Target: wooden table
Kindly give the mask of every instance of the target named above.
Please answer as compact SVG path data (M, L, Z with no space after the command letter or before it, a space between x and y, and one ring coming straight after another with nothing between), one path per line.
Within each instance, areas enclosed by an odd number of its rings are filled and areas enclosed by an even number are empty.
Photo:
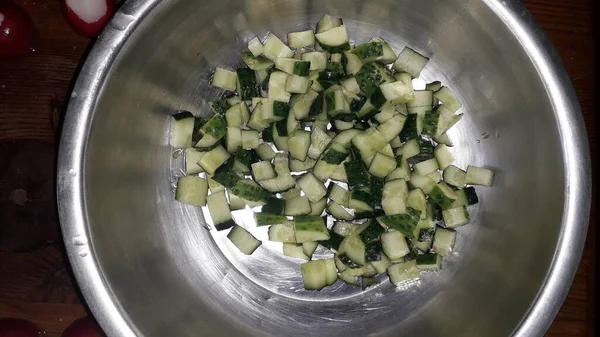
M0 178L20 172L45 172L42 182L31 183L36 198L30 198L35 203L26 215L34 217L17 224L14 219L0 214L0 249L11 252L0 252L0 317L15 317L29 319L47 331L49 337L58 336L75 319L86 314L86 310L69 269L63 250L53 205L54 199L52 187L53 167L53 152L56 142L56 132L69 86L90 41L75 34L62 19L57 0L14 0L32 16L39 33L39 40L30 54L17 60L0 62ZM592 152L596 152L596 134L594 108L595 69L594 56L595 33L593 29L593 0L526 0L526 5L546 30L561 56L577 91L588 130ZM593 215L584 254L568 297L547 336L594 336L595 306L595 215ZM6 191L2 191L2 203L7 201ZM21 181L29 178L20 176Z

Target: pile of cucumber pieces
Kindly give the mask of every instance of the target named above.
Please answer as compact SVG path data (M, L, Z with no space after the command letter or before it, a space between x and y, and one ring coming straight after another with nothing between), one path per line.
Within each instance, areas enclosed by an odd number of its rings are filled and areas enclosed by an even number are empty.
M195 117L191 112L180 112L172 116L171 143L175 148L185 148L187 176L178 179L176 200L190 205L207 206L216 230L231 229L227 237L244 254L251 255L261 244L249 231L233 221L231 211L249 208L255 209L256 226L268 226L269 240L283 243L284 255L307 260L300 267L305 288L318 290L336 282L338 278L347 283L365 288L379 282L379 275L386 273L394 284L418 278L421 270L439 270L443 256L451 255L456 237L455 228L469 223L467 207L479 202L473 185L492 186L493 172L487 169L470 165L465 171L453 165L452 143L446 132L461 119L461 105L450 90L439 82L428 83L425 90L414 90L413 83L429 60L407 46L397 55L383 39L375 38L356 47L351 44L346 27L340 18L324 15L314 30L288 33L288 46L272 33L262 42L257 38L250 40L247 51L241 52L241 60L245 65L233 71L221 68L215 70L211 84L225 90L223 97L210 104L214 114L210 119ZM335 252L334 258L310 260L319 244Z

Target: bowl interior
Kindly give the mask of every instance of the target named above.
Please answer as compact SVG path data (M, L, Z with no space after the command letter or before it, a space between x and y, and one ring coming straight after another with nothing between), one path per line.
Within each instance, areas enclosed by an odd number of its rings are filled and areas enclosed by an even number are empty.
M124 49L120 51L97 101L86 150L84 184L91 245L107 283L134 329L144 336L265 335L346 336L368 334L387 336L507 336L517 327L535 299L554 255L561 228L565 198L565 172L555 108L533 62L507 25L482 1L438 0L302 1L234 0L208 1L179 0L160 3L137 27ZM457 167L465 168L469 164L492 168L496 173L494 188L477 187L481 203L470 208L471 224L458 230L457 251L444 261L442 272L426 274L418 283L401 290L386 282L365 292L339 282L322 292L304 291L299 271L299 261L281 256L281 245L267 242L265 229L248 228L265 243L250 257L243 256L226 238L226 233L209 230L201 209L174 202L174 183L183 173L182 159L168 144L170 114L183 108L200 115L210 115L208 103L221 93L207 84L215 66L234 67L242 63L238 56L252 36L265 37L269 31L284 39L287 32L312 28L324 12L342 17L355 43L363 43L375 35L384 38L398 53L406 44L431 58L421 77L425 81L440 80L457 94L466 115L450 133ZM249 214L237 217L242 225Z

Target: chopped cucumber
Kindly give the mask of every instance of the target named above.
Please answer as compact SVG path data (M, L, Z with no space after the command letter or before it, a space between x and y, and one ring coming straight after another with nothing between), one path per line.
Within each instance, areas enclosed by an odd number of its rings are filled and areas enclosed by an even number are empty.
M207 152L200 151L194 148L188 148L185 150L186 166L186 174L190 175L205 172L202 168L198 163L205 154Z
M469 222L469 215L467 211L465 206L458 206L460 207L450 208L442 211L444 222L447 228L453 228L465 225Z
M243 253L247 255L251 255L262 243L262 242L258 240L244 228L236 225L232 229L228 235L228 239Z
M402 262L397 264L391 265L387 270L388 275L391 283L396 284L415 279L419 279L419 270L414 259L410 261Z
M258 56L262 54L263 52L263 45L259 39L257 38L259 37L253 37L248 43L248 49L252 54L254 56Z
M323 183L318 179L311 173L307 173L299 179L298 178L297 184L302 190L311 202L315 202L321 199L326 195L327 191Z
M341 205L336 202L331 202L329 206L328 207L328 213L332 215L335 219L342 220L351 220L355 217L352 214Z
M339 53L350 49L349 39L348 34L347 28L343 25L315 34L315 37L321 47L325 50L331 53Z
M453 165L445 167L443 174L443 178L445 182L453 186L458 187L464 187L466 183L466 172Z
M214 175L215 171L222 165L230 158L230 154L222 146L218 146L205 154L201 159L198 164L204 169L204 171L211 175Z
M410 251L405 237L400 231L391 230L386 232L381 235L381 242L383 247L383 251L388 258L392 260L396 260L404 257Z
M324 223L322 218L318 216L301 215L294 217L294 221L295 241L299 243L328 240L330 237L328 230Z
M422 255L418 255L416 258L416 264L418 269L425 270L437 270L441 269L442 257L441 255L437 254L424 254Z
M179 148L192 147L192 140L195 120L196 120L192 113L185 111L187 112L181 112L172 116L171 115L170 136L170 143L172 147Z
M491 186L493 181L494 175L492 171L484 168L473 166L468 166L466 172L465 183L468 184L476 185Z
M221 88L225 90L235 91L237 87L237 76L236 72L231 71L221 68L216 68L211 81L211 85Z
M453 230L441 228L437 227L435 231L434 239L433 244L433 251L440 255L445 256L450 255L454 247L456 239L456 232Z
M296 238L294 224L292 223L284 223L282 224L275 224L270 226L268 232L268 236L270 241L287 243L296 243Z
M206 203L206 198L208 190L208 185L207 181L203 178L194 176L186 176L178 179L177 183L177 187L175 196L175 200L186 204L198 206L204 206Z
M419 77L422 70L425 66L429 60L429 58L425 57L412 49L408 47L405 47L398 56L392 67L396 70L408 73L413 77Z
M428 83L423 90L413 83L429 60L407 46L397 55L384 39L375 37L360 45L351 45L348 30L340 18L324 15L315 29L287 33L288 46L272 33L262 43L256 36L248 41L248 49L240 54L241 62L232 71L222 68L215 69L211 84L228 92L222 98L210 101L211 117L196 117L186 110L171 116L170 145L185 150L185 176L177 180L176 201L197 206L208 205L208 211L217 230L233 227L228 237L244 254L250 254L262 244L246 230L234 223L231 211L261 206L261 212L254 212L257 227L268 227L269 240L283 243L283 255L307 261L300 268L306 289L321 289L341 279L348 284L365 288L379 283L379 274L387 273L393 284L418 278L420 270L439 270L443 257L452 252L456 237L454 229L470 222L466 207L479 203L479 197L472 185L492 186L493 171L469 165L466 172L453 165L455 160L448 132L465 114L457 112L462 106L453 92L438 81ZM335 258L311 261L318 245L335 252ZM336 220L330 230L327 226L332 218ZM195 175L206 173L206 179Z
M401 214L406 213L406 206L408 195L408 189L405 180L401 179L390 181L385 183L382 194L382 207L386 215Z
M315 41L315 36L314 31L311 29L304 31L298 32L288 33L288 43L291 48L295 48L297 49L314 45Z
M311 206L309 201L306 196L300 196L293 199L285 200L285 215L288 216L307 215L311 213Z
M263 46L263 52L264 56L271 60L275 61L279 58L289 58L293 57L294 53L288 46L286 46L276 35L270 34L266 40Z
M209 211L214 225L217 230L223 230L234 226L235 224L232 219L230 208L226 198L225 191L222 191L217 193L211 193L206 199Z
M323 212L327 206L327 198L325 197L320 200L316 202L310 202L310 211L309 215L321 216Z

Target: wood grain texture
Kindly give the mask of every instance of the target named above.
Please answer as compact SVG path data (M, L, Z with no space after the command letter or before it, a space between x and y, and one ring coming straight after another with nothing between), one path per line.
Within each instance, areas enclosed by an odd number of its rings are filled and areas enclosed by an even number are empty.
M10 61L0 61L0 142L22 139L34 139L54 143L57 114L64 102L74 74L91 40L76 35L61 17L58 0L13 0L24 8L32 17L38 30L39 38L32 52L21 59ZM46 330L49 337L57 337L73 320L86 314L82 299L76 289L60 244L54 243L31 252L18 254L0 253L0 317L16 317L30 320ZM546 31L561 57L572 80L581 105L589 136L592 153L596 154L597 138L595 107L595 45L597 37L594 30L594 0L525 0L526 5ZM596 200L593 200L593 212L583 257L567 299L546 336L559 337L571 336L586 337L595 336L596 254L595 250L596 230ZM596 173L597 160L594 156L593 166Z

